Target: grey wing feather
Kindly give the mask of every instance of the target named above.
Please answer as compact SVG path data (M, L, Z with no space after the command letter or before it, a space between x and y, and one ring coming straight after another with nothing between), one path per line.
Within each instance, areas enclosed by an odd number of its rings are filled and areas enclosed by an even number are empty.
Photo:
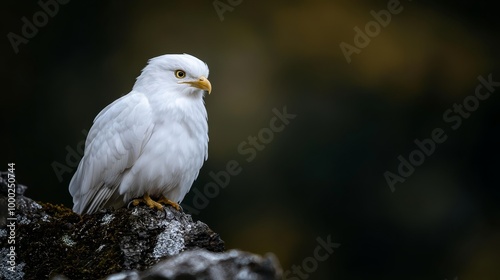
M91 213L105 206L122 203L118 189L123 175L135 162L140 155L145 144L149 140L154 126L151 110L148 99L141 93L130 93L117 100L101 111L95 119L86 141L84 155L70 183L69 190L73 198L74 205L72 210L78 213Z

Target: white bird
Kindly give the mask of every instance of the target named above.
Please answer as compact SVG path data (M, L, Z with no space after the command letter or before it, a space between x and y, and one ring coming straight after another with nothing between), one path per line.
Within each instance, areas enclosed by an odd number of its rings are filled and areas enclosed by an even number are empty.
M162 203L170 204L179 210L179 204L191 187L208 155L208 135L207 112L203 102L204 92L211 93L211 85L207 78L209 73L208 66L196 57L186 54L161 55L150 60L135 83L131 92L110 104L97 115L86 139L84 155L69 185L69 191L73 198L73 210L77 213L92 213L102 208L120 208L133 199L134 206L142 202L152 208L163 209Z

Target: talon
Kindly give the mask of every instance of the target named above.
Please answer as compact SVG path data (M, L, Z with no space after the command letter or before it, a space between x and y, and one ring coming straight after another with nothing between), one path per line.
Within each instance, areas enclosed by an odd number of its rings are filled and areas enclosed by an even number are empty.
M137 206L138 205L142 202L143 202L145 201L141 198L136 199L132 200L129 204L133 204L133 206Z
M161 195L159 200L158 201L159 203L163 203L167 205L171 205L173 207L178 211L182 210L181 209L180 205L177 203L169 199L162 195Z
M132 200L131 203L135 206L139 205L142 202L152 209L156 208L158 210L163 210L163 206L159 203L157 202L152 199L151 198L148 193L145 193L143 197Z
M134 200L132 200L128 203L126 208L129 209L131 205L131 204L135 206L136 206L135 202L135 198ZM138 202L137 204L139 204Z
M143 197L145 201L146 205L148 205L151 209L156 208L158 210L163 210L163 205L162 205L159 203L150 198L149 194L146 193Z

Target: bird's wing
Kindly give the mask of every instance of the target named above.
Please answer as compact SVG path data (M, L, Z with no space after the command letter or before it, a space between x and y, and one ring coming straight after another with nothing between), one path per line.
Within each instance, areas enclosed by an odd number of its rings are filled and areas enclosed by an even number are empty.
M101 111L95 119L86 141L84 155L70 183L69 190L73 198L74 205L73 210L78 213L92 213L113 199L117 199L117 189L121 180L122 173L131 167L140 155L144 146L150 138L154 125L151 108L147 97L139 93L130 93L117 100Z

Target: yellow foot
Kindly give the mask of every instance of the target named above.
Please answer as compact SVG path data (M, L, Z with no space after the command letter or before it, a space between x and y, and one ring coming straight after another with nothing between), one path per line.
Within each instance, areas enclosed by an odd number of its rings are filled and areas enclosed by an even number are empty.
M158 201L156 202L167 204L165 205L170 205L174 207L177 211L180 211L181 208L179 204L169 199L162 195L161 195Z
M135 206L139 205L141 202L145 203L148 207L152 208L156 208L158 210L163 210L163 205L162 205L159 203L150 198L149 194L147 193L145 193L143 197L144 198L139 198L132 200L132 204Z

